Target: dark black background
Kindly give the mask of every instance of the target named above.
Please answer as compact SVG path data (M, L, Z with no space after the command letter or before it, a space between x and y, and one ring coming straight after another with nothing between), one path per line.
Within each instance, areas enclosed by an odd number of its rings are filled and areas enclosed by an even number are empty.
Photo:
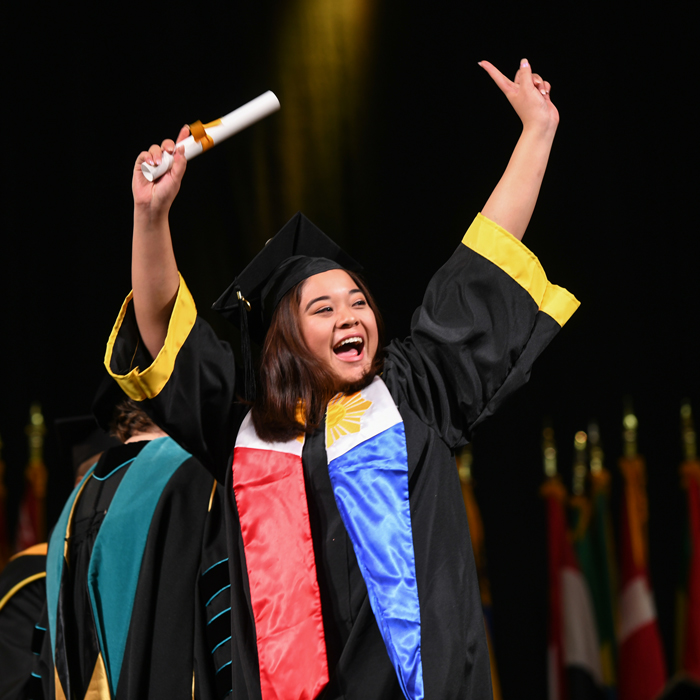
M193 8L188 15L173 16L170 4L128 12L127 6L16 8L3 25L4 159L0 280L2 377L0 411L10 522L14 522L27 453L24 432L30 402L41 401L49 428L57 417L86 413L99 380L106 339L129 284L131 216L130 172L139 150L176 132L185 121L212 119L270 88L279 94L283 111L192 162L171 219L179 264L203 312L269 236L299 208L364 263L392 336L403 333L431 273L446 259L499 178L519 133L519 121L477 61L486 58L512 76L523 55L553 86L552 96L562 118L539 204L524 242L538 255L551 280L568 288L583 302L581 308L536 365L531 383L476 436L474 474L484 520L494 603L496 651L506 698L526 688L545 696L546 592L545 514L537 491L542 479L540 443L543 420L549 416L557 434L561 469L568 482L574 433L596 416L619 498L617 470L623 397L632 396L640 424L639 443L649 468L651 571L669 664L673 653L673 600L684 499L678 485L680 400L689 395L700 412L697 315L696 115L690 106L697 92L690 18L666 4L641 12L578 3L490 4L474 10L474 3L362 2L368 69L362 86L363 108L347 117L358 140L345 154L338 183L313 173L314 131L303 132L298 145L304 163L284 160L275 148L286 105L299 100L292 83L280 79L279 37L296 29L284 26L295 3L263 1ZM71 479L55 468L54 437L49 431L46 459L51 472L49 518L55 520ZM252 174L262 141L270 188L263 226ZM278 196L304 166L307 180L320 182L290 209ZM329 211L326 194L341 188L340 207Z

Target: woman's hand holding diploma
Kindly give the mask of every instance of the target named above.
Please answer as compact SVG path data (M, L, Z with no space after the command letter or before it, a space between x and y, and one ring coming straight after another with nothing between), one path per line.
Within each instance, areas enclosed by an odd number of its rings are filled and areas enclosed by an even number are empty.
M135 163L132 181L132 187L135 209L149 212L150 217L157 217L163 214L166 216L174 199L178 192L187 164L186 160L180 151L175 150L175 142L171 139L165 139L160 146L154 144L146 151L140 153ZM147 180L140 167L144 162L153 165L160 165L164 151L174 156L173 167L166 173L158 179L154 181ZM189 127L183 126L176 141L181 141L189 136Z
M155 144L139 155L135 163L132 181L132 189L134 200L134 224L132 258L132 277L134 308L141 337L151 355L154 359L164 344L171 312L179 286L179 276L171 239L168 217L171 206L178 192L188 163L180 150L175 151L175 141L166 138L159 147ZM174 155L174 161L170 170L153 182L147 180L141 169L142 162L159 165L164 150ZM185 126L181 130L176 141L181 141L189 135L189 129Z

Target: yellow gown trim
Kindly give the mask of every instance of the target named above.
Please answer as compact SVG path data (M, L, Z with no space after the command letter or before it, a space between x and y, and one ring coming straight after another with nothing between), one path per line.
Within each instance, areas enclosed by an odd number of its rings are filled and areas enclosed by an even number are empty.
M133 400L140 401L156 397L162 390L172 374L178 353L188 336L196 320L197 314L195 303L181 275L180 284L171 316L164 345L152 363L146 369L134 368L125 375L115 374L111 369L111 361L115 342L129 306L132 300L133 292L128 295L122 306L108 341L105 358L105 365L109 373L120 385L123 391Z
M565 289L550 283L537 257L520 241L488 218L479 213L463 238L462 243L500 268L528 292L538 306L539 310L552 317L562 327L580 305L579 301Z
M46 577L46 572L44 571L30 576L25 579L21 581L10 589L6 595L0 600L0 611L3 608L16 592L25 586L34 581Z

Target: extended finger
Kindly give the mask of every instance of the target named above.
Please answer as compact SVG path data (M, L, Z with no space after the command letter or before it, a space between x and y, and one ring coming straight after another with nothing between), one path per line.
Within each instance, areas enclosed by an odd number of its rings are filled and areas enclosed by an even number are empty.
M513 83L494 66L489 62L484 60L478 63L491 77L498 86L503 92L506 92L513 89Z
M548 81L544 81L544 86L546 94L549 94L551 90L551 85Z

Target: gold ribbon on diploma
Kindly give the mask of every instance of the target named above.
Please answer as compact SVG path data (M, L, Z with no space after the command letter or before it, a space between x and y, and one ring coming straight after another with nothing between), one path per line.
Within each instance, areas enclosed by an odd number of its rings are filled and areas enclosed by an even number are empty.
M199 120L189 125L190 132L196 142L200 144L204 152L214 146L214 139L205 131L208 128L221 125L221 119L217 119L217 120L204 124Z

